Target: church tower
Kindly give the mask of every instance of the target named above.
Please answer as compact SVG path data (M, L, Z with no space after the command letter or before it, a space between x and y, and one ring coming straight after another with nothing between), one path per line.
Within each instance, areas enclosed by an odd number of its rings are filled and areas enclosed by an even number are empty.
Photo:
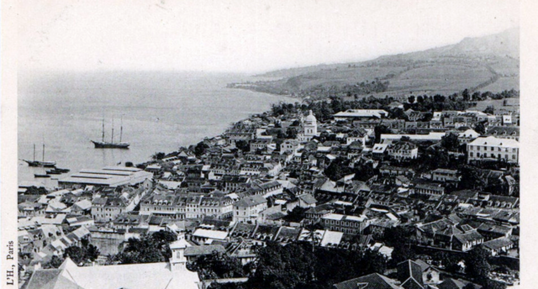
M173 269L180 266L177 265L184 266L185 266L187 261L185 255L184 256L185 250L186 248L191 246L191 244L190 244L186 241L184 233L179 233L178 238L178 240L170 244L170 248L172 252L172 256L169 261L172 269Z
M310 140L313 136L317 136L318 135L317 128L317 120L313 113L311 109L308 116L304 119L303 127L304 129L303 133L306 139Z

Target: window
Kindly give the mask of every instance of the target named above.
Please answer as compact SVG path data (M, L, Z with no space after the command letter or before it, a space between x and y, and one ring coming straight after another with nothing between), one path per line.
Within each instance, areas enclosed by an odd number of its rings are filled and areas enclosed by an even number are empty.
M473 152L470 152L470 157L473 157Z

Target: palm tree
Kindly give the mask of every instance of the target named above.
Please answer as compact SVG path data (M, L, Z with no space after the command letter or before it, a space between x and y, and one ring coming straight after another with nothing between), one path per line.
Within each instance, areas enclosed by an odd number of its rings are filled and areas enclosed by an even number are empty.
M308 225L303 229L307 230L301 233L301 239L308 240L311 242L312 246L312 252L314 252L315 246L320 243L322 238L322 234L317 230L316 229L314 225Z

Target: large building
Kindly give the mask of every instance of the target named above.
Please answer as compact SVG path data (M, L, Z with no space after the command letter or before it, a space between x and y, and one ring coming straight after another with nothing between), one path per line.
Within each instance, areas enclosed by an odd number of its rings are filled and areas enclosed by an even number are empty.
M145 182L153 177L153 174L140 169L138 168L113 166L115 167L106 167L100 170L90 169L84 169L79 172L58 180L58 185L65 188L82 187L89 185L92 186L97 186L116 187L126 185L137 185Z
M467 152L468 162L474 161L493 160L502 160L511 163L519 163L519 142L512 139L503 139L490 136L488 137L480 137L467 144Z
M298 139L302 142L310 141L313 137L318 135L317 126L317 120L312 111L310 109L309 114L307 117L303 119L302 123L303 127L303 131L302 133L298 135Z
M329 230L341 232L349 234L357 234L361 232L368 224L366 216L351 216L331 213L321 217L320 222L325 228Z
M268 207L266 199L260 195L254 195L252 196L248 196L236 202L233 207L233 222L245 222L256 223L258 219L259 214Z
M346 111L339 112L333 115L336 122L337 121L359 120L372 119L379 119L384 118L388 116L388 112L384 110L378 109L350 109Z
M127 288L135 289L150 288L187 289L187 288L198 289L200 280L196 272L189 271L183 263L177 262L172 264L172 261L179 258L172 258L170 262L121 265L99 266L79 267L72 262L68 257L58 269L39 269L34 272L28 282L26 289L51 288L81 289L98 288L108 289ZM174 253L180 255L176 251L174 246Z

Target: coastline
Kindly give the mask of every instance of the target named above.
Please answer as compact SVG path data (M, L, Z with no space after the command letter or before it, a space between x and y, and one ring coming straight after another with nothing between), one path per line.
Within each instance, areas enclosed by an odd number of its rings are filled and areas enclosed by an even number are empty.
M115 72L67 74L45 74L36 80L27 78L19 83L19 118L18 159L32 159L34 143L40 149L43 141L46 145L46 159L57 161L58 166L70 168L73 173L82 169L103 167L127 162L140 163L147 162L155 152L174 152L181 146L189 146L209 137L216 136L224 132L231 124L270 109L271 105L281 101L292 103L296 101L287 97L244 90L225 88L228 82L247 80L249 76L232 74L196 74L180 72L166 72L156 75L136 71L132 73L123 72L113 78ZM115 119L116 133L120 130L120 116L123 116L124 141L132 143L129 150L96 150L89 140L101 137L103 116L105 119L106 139L110 139L112 120ZM42 184L47 181L33 178L35 173L45 173L29 167L21 161L18 165L19 176L18 182ZM37 150L37 155L41 160L41 149ZM52 110L56 111L54 115L46 113Z

